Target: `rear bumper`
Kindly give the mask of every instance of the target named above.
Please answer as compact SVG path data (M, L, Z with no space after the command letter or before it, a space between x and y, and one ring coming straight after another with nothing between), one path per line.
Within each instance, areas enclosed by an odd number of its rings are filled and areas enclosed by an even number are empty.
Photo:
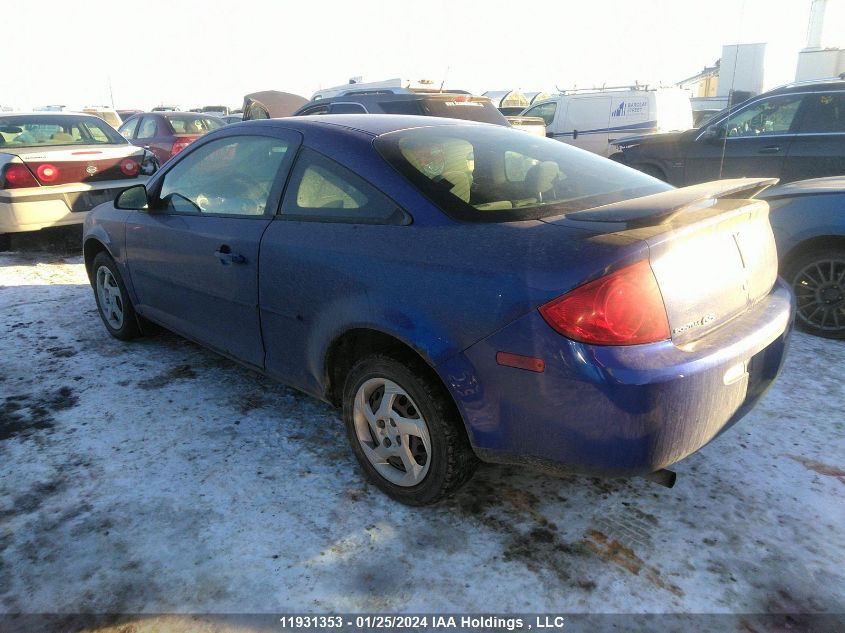
M146 176L135 179L103 181L90 184L77 183L57 186L4 190L0 191L0 234L38 230L44 228L82 223L88 210L99 204L113 200L119 192L128 187L146 182Z
M610 475L641 475L667 466L696 451L744 416L756 403L778 375L784 359L794 312L794 297L784 281L779 280L770 295L744 315L692 344L679 347L670 342L626 347L591 346L566 339L552 330L535 311L438 367L457 402L478 455L488 461L530 464L568 471ZM494 361L498 350L542 358L547 366L542 374L501 366Z

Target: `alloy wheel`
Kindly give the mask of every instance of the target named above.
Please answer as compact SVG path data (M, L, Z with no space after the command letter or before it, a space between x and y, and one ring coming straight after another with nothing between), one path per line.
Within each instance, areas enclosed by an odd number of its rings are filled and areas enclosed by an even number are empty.
M431 458L431 441L428 427L417 405L406 391L396 383L386 378L372 378L362 383L356 394L353 407L353 419L356 435L364 454L369 462L382 477L396 485L406 487L414 486L422 482L429 470Z
M124 316L124 305L122 295L116 280L110 269L106 266L100 266L97 271L96 276L96 284L97 294L101 310L108 325L115 330L120 330L123 324Z
M810 263L797 272L792 283L796 295L798 317L805 323L818 329L832 332L841 331L845 328L845 260L833 259L822 259Z

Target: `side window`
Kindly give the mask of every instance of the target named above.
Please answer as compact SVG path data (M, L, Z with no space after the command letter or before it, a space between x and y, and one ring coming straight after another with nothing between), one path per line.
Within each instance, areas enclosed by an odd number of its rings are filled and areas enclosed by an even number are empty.
M404 224L406 217L404 212L391 200L353 172L313 150L303 148L293 169L282 207L282 216L293 219L378 224Z
M764 135L781 134L788 133L802 100L802 95L786 95L762 100L746 108L732 116L719 126L720 132L719 136L736 137L754 137Z
M119 131L124 138L131 140L137 128L141 118L133 118L120 127Z
M329 113L335 114L356 113L366 113L367 111L363 105L356 103L332 103L329 108Z
M281 166L289 156L290 143L284 140L260 136L239 136L222 138L203 145L183 158L165 176L159 197L165 211L177 213L199 213L213 215L238 215L259 216L265 213L269 195Z
M263 106L257 103L251 103L248 107L244 115L243 120L262 120L270 118L269 113Z
M325 104L314 106L306 110L299 114L299 116L320 115L327 114L329 109L329 105Z
M845 93L806 95L804 99L800 124L797 131L801 133L845 133Z
M543 118L546 126L551 126L556 112L557 102L549 102L537 105L525 112L524 116L538 117Z
M138 131L137 138L138 140L152 138L156 137L157 127L156 120L152 117L146 116L148 117L143 117Z
M86 129L90 135L96 142L103 143L108 143L109 139L108 138L101 128L93 125L85 125Z

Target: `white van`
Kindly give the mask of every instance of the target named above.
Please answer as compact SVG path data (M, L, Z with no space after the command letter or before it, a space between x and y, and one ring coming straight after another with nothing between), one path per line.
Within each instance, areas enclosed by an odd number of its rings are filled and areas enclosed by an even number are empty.
M567 91L531 106L522 112L522 116L542 117L546 124L547 136L604 156L617 151L609 142L627 136L688 129L694 126L689 91L678 88L662 88L650 89L646 86L634 86L585 91L575 90Z

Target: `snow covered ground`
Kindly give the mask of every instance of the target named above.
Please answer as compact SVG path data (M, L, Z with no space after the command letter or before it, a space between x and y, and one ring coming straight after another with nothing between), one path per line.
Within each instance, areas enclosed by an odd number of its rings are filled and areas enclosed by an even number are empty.
M783 376L754 412L721 438L676 466L679 482L671 491L641 480L604 480L582 477L555 478L507 467L484 467L457 497L434 508L410 509L393 502L363 482L335 411L166 332L127 344L111 339L100 322L80 258L37 253L0 254L0 612L223 613L272 612L392 612L845 613L845 344L795 333Z

